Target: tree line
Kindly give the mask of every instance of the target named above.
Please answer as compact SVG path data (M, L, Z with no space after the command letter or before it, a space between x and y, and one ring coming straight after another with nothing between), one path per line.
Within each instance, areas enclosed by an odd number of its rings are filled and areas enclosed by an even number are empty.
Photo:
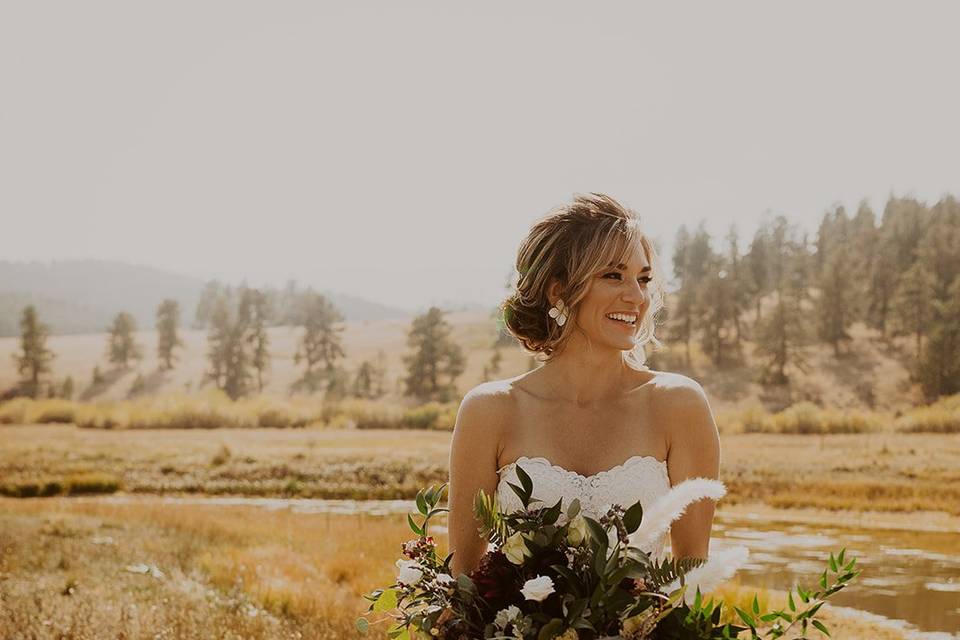
M849 356L851 324L863 321L883 341L909 335L911 374L930 399L960 391L960 204L950 195L929 207L912 198L889 198L879 219L865 202L852 217L841 205L826 211L813 237L781 215L766 218L746 243L733 225L722 239L711 238L703 223L693 230L681 225L674 244L672 272L676 286L660 320L668 332L668 342L680 345L687 368L691 366L693 344L697 343L716 368L728 368L743 363L745 343L751 343L761 362L761 383L788 384L792 370L806 371L809 346L827 344L839 359ZM301 326L294 361L302 369L292 391L322 392L327 396L377 398L387 393L383 356L360 363L354 372L344 369L343 316L326 297L309 289L300 291L292 281L282 290L230 287L213 280L205 286L191 326L207 330L207 370L204 378L234 398L263 390L272 358L268 326ZM411 352L402 359L407 370L402 393L424 399L451 400L455 395L455 382L465 369L465 358L439 308L432 308L412 321L407 340ZM70 379L57 386L47 381L53 355L46 347L47 330L30 305L21 316L21 352L15 356L21 378L18 393L63 395L74 388ZM180 310L176 300L163 300L156 310L157 354L163 370L175 367L179 338ZM137 328L131 314L119 313L108 331L107 360L123 370L143 353L133 336ZM501 348L515 344L500 320L492 357L484 367L484 379L500 371Z
M270 297L257 289L242 287L235 289L210 287L209 308L197 314L207 326L206 370L202 382L213 384L233 399L263 391L271 365L272 353L268 327L277 321ZM297 297L294 323L302 329L293 358L302 371L290 391L311 393L322 392L325 398L378 398L388 393L385 356L381 350L375 358L363 360L352 373L344 367L345 352L342 337L344 317L331 301L321 294L308 290ZM404 395L423 400L449 401L455 399L457 378L464 372L466 361L461 347L451 338L452 328L441 309L434 307L413 319L406 341L412 350L402 358L407 370L402 380ZM14 355L20 378L19 385L7 395L72 398L75 384L70 376L59 384L51 379L54 354L47 344L49 329L39 318L35 306L24 307L20 321L20 352ZM180 335L181 312L177 300L162 300L156 311L156 349L160 372L175 369L184 343ZM136 340L137 325L131 314L120 311L107 331L106 357L117 371L128 371L132 363L143 358L143 347ZM104 384L106 375L96 366L91 379L91 388ZM139 375L132 392L145 384Z
M664 320L671 340L682 344L687 367L691 363L691 345L696 341L715 367L723 369L741 363L745 340L750 340L763 363L761 381L768 384L786 384L793 368L803 371L807 369L807 348L816 343L828 345L839 359L849 355L851 325L861 320L889 345L892 338L906 335L912 339L911 374L930 399L960 391L960 202L949 196L928 207L912 198L889 198L879 220L866 202L852 216L840 205L825 212L813 238L781 215L766 218L744 248L735 226L718 242L706 231L703 222L693 231L682 225L677 234L672 257L672 271L677 285Z

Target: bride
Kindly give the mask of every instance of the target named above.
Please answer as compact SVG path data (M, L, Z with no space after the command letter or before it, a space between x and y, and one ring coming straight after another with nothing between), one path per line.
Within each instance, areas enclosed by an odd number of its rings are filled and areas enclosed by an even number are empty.
M639 500L646 509L673 486L692 477L719 478L720 449L717 428L701 385L681 374L653 371L645 366L644 344L660 345L654 335L654 315L663 305L662 277L653 245L639 229L639 216L607 195L594 193L557 208L536 222L520 247L516 263L519 278L514 293L501 305L507 328L527 350L540 354L543 365L518 377L481 384L464 396L456 419L449 460L448 531L453 576L472 571L488 548L473 514L473 501L479 490L497 495L504 510L520 508L519 500L506 483L517 484L516 467L521 466L534 481L534 496L548 506L562 498L564 508L577 497L585 514L598 519L613 502L625 507ZM706 498L690 505L669 531L672 556L707 558L715 501ZM666 534L649 551L662 558Z

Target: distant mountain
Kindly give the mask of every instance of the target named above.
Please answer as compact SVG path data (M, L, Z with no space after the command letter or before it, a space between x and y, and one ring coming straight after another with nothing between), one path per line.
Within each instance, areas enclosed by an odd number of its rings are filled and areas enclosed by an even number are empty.
M103 332L117 312L126 311L133 315L141 329L153 329L156 307L164 298L173 298L180 303L183 327L189 326L205 282L201 279L156 268L113 261L87 259L46 262L20 262L0 261L0 336L19 336L19 316L24 306L34 303L43 322L49 325L53 334L69 334ZM409 312L347 295L323 291L348 320L374 320L409 317Z

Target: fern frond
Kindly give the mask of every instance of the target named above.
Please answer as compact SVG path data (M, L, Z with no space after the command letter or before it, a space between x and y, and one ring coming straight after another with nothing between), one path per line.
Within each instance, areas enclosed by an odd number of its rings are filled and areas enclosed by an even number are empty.
M502 546L507 537L507 530L506 525L501 514L496 494L488 495L481 489L474 500L474 515L480 524L478 533L498 546Z
M655 590L660 588L663 585L682 578L685 574L694 568L703 564L705 560L701 558L691 557L685 557L683 558L666 558L661 561L659 565L654 562L650 567L650 587Z

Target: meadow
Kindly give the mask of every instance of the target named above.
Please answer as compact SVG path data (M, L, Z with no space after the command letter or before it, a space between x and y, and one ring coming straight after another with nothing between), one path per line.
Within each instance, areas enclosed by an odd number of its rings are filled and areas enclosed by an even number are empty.
M361 594L393 582L400 543L413 537L402 516L306 514L246 507L154 504L98 504L69 499L17 500L0 498L0 632L4 638L84 640L98 638L346 639L364 637L355 630L355 620L367 610ZM828 603L820 616L836 638L875 638L881 640L899 640L903 634L832 610ZM757 590L733 580L714 594L730 604L746 608L753 594L759 592L762 607L785 607L785 594L772 590ZM386 621L373 625L370 637L381 637ZM444 535L437 536L440 553L447 552ZM443 534L441 518L433 533Z
M203 384L205 333L185 330L186 347L176 370L160 373L150 354L133 370L108 370L101 385L88 385L92 365L102 361L103 334L51 337L56 375L76 377L77 399L15 400L0 404L0 497L0 547L0 638L355 638L354 622L365 606L360 594L393 581L400 542L412 536L403 518L354 514L310 514L245 505L166 503L161 498L232 496L272 498L411 499L421 487L446 482L450 437L458 403L418 403L401 395L405 322L348 324L345 336L349 367L384 352L390 389L378 400L323 401L316 396L287 393L298 374L291 360L297 332L289 328L271 329L275 359L264 394L233 402ZM840 363L815 349L811 355L819 376L800 376L787 391L757 386L750 362L729 371L694 374L708 392L721 434L721 478L729 489L717 512L812 522L853 522L862 527L960 531L960 398L955 396L928 407L916 406L916 392L898 361L879 344L860 337L853 358ZM451 319L456 338L469 354L468 369L458 382L462 391L481 381L495 335L483 314L463 313ZM837 638L902 638L898 631L842 616L828 607L824 618ZM515 348L505 348L500 376L515 375L530 366L530 358ZM719 595L730 602L744 605L754 590L734 579ZM776 607L786 594L763 590L760 601ZM0 358L17 347L12 339L0 339ZM679 363L677 350L661 356L664 365ZM0 387L10 384L9 370L0 369ZM140 332L141 343L150 346L153 332Z

